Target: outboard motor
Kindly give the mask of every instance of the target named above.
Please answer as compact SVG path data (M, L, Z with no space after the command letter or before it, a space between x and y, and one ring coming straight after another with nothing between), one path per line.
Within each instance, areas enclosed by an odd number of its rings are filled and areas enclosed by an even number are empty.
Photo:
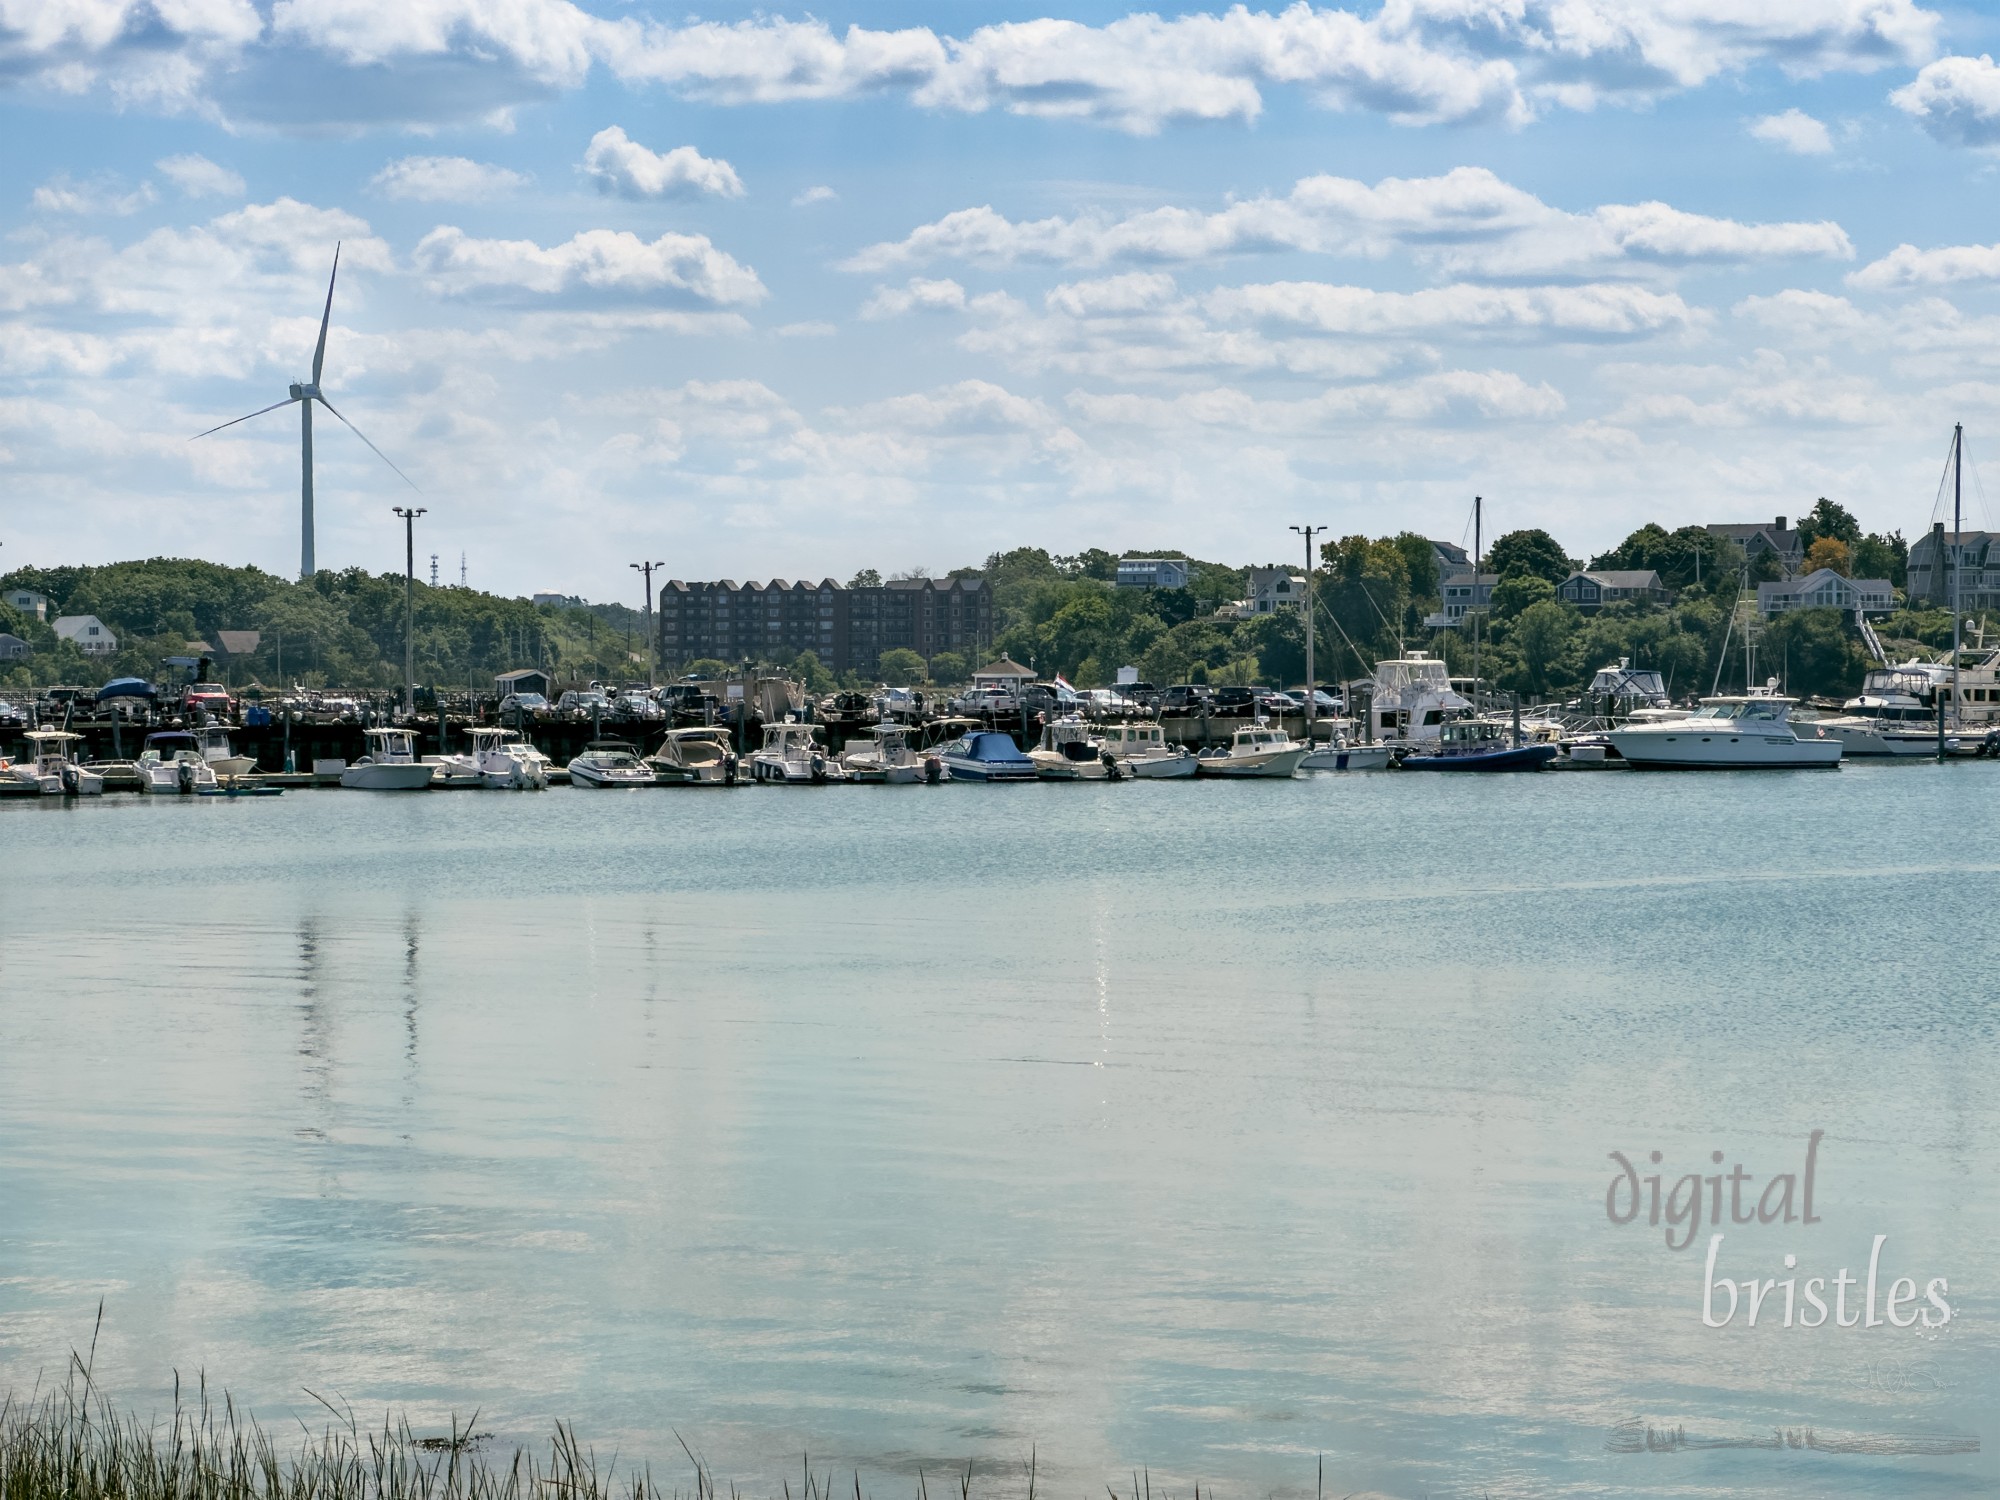
M735 785L737 781L739 765L737 756L732 753L727 753L723 759L723 781L725 785Z
M824 783L826 779L826 762L823 755L816 753L810 759L812 781L816 784Z
M182 795L193 794L196 789L196 771L192 763L185 760L178 762L176 774L178 789Z
M66 795L75 796L80 793L81 783L81 774L79 768L73 763L65 762L60 774L61 787Z
M944 768L941 759L935 755L925 756L923 763L923 779L927 785L937 785L941 783Z
M1106 769L1108 779L1115 781L1122 779L1123 773L1115 756L1108 748L1099 753L1101 761Z

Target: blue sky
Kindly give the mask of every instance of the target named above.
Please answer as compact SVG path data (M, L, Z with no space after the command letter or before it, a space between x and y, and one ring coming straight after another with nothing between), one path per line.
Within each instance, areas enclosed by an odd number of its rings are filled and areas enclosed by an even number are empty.
M422 488L421 548L484 588L631 595L628 561L652 557L680 578L802 576L969 564L1006 545L1172 547L1240 563L1290 555L1289 523L1460 537L1478 492L1497 530L1544 525L1580 553L1612 545L1634 525L1794 515L1827 493L1879 529L1925 526L1952 422L1965 421L1976 460L2000 403L2000 18L1903 0L1398 0L1382 6L1134 12L1112 6L889 5L765 11L546 0L0 0L0 558L7 565L184 553L296 572L298 434L289 409L190 444L190 433L276 400L307 371L334 241L345 241L325 382L329 397ZM398 566L400 479L324 414L317 425L320 566Z

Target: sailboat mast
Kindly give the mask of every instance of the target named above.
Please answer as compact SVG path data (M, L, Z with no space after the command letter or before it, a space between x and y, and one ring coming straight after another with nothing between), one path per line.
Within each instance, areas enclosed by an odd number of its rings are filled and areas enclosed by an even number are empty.
M1954 509L1952 571L1953 651L1951 680L1953 724L1955 728L1963 725L1959 683L1962 618L1960 603L1960 580L1962 556L1962 465L1963 427L1961 422L1954 428Z
M1480 649L1480 621L1478 615L1478 592L1481 567L1483 509L1483 497L1475 495L1474 531L1475 541L1474 562L1468 611L1472 618L1473 634L1473 705L1475 714L1479 711Z

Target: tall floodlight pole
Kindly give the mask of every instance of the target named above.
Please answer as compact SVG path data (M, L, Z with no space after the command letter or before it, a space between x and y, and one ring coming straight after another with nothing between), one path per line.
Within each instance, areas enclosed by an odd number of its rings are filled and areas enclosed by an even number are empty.
M630 563L629 567L642 573L645 586L645 607L643 616L648 644L647 659L649 688L654 687L657 662L657 635L653 627L652 606L653 594L651 580L653 569L665 567L664 561L648 561L641 563Z
M1306 722L1307 740L1310 745L1316 714L1317 688L1315 666L1315 609L1313 537L1329 528L1324 526L1316 527L1309 525L1294 525L1289 528L1303 537L1306 561L1304 610L1305 614Z
M413 531L415 518L426 513L426 508L409 508L392 506L393 513L405 521L406 533L406 611L405 634L405 714L414 716L414 638L413 615L414 551ZM442 716L440 712L440 730L442 730Z

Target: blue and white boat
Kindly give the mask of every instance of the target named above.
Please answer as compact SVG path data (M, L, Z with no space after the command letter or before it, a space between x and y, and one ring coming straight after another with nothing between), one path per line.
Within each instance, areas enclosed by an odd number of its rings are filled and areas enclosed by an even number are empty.
M994 731L974 731L939 747L936 752L952 780L991 781L1033 781L1039 777L1035 762L1022 752L1008 734Z
M1516 744L1508 726L1490 719L1468 718L1444 722L1435 745L1404 757L1399 769L1473 772L1539 770L1559 755L1559 747L1549 743Z

